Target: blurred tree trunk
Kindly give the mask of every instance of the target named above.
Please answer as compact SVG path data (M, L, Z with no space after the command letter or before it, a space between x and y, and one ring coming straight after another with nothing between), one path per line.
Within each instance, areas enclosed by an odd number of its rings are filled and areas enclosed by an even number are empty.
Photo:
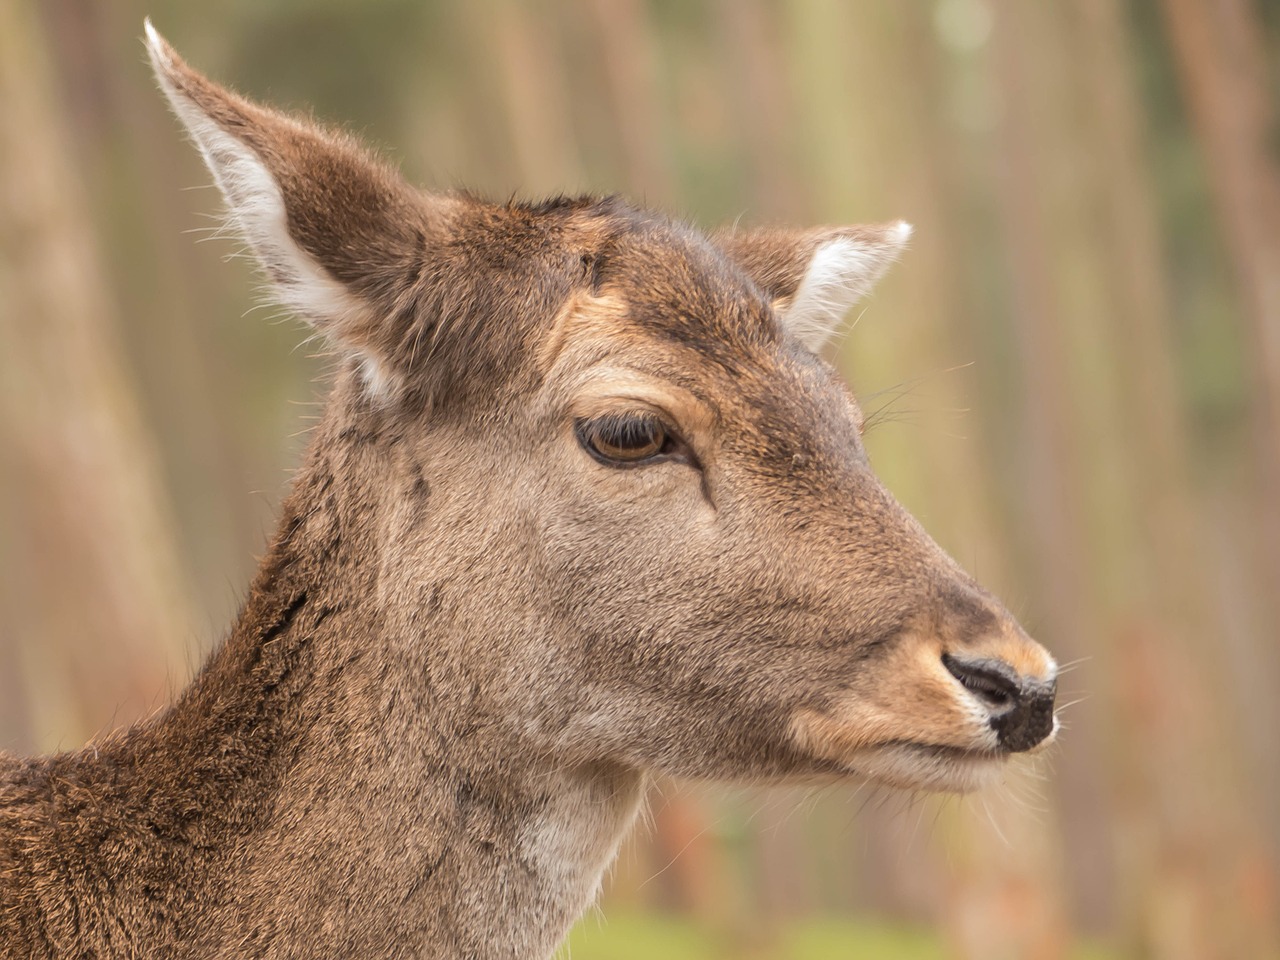
M1023 435L1032 453L1029 515L1045 614L1062 636L1048 638L1066 657L1086 637L1095 656L1084 675L1095 696L1079 719L1108 717L1133 762L1111 770L1117 880L1126 900L1092 877L1078 887L1095 922L1114 909L1139 948L1162 958L1249 955L1266 936L1244 923L1221 893L1237 879L1235 852L1244 848L1246 804L1234 822L1215 816L1218 803L1241 797L1219 663L1201 640L1213 626L1194 518L1198 505L1188 483L1177 397L1172 375L1154 215L1146 204L1132 86L1124 70L1122 27L1113 8L1093 1L1070 9L1008 2L1001 5L996 32L1002 88L1009 100L1002 128L1008 172L1000 195L1013 258L1015 322L1023 368L1036 379L1027 391ZM1097 772L1075 763L1060 772L1075 817L1090 816L1105 797L1099 786L1092 804L1077 792ZM1112 851L1097 847L1107 837L1086 823L1066 842L1075 865L1107 863ZM1073 721L1063 755L1106 757L1093 721L1083 730ZM1093 89L1070 83L1070 63L1087 56ZM1095 850L1083 854L1075 839L1091 841Z
M1072 321L1059 300L1056 271L1064 253L1052 243L1062 239L1049 204L1081 203L1055 194L1064 184L1050 181L1054 148L1045 143L1047 117L1065 109L1059 75L1053 73L1067 41L1053 21L1061 8L1003 0L996 5L993 58L994 80L1004 100L994 153L1001 161L996 197L1007 249L1013 332L1023 386L1017 402L1020 413L1006 425L1018 439L1025 472L1020 478L1022 549L1031 561L1042 639L1062 662L1072 662L1098 652L1105 625L1089 582L1085 493L1088 488L1087 457L1077 434L1070 369ZM1109 799L1097 758L1105 755L1102 730L1105 701L1096 697L1086 710L1067 713L1068 726L1055 774L1063 805L1064 848L1073 852L1066 862L1079 915L1096 928L1110 920L1115 899L1114 861L1108 838L1097 825L1109 821ZM1089 662L1070 682L1090 685L1106 673L1106 664Z
M219 635L240 598L231 584L246 583L270 520L270 504L247 504L244 492L258 476L278 477L280 437L256 405L250 413L269 438L269 459L248 449L239 413L262 390L253 378L262 365L229 356L225 339L236 329L225 321L242 313L246 305L232 278L238 272L251 282L247 264L224 265L209 246L193 241L191 228L193 199L211 207L196 222L208 225L221 203L204 167L150 81L146 64L134 61L142 11L132 5L102 5L93 0L43 0L37 7L47 43L51 82L61 92L70 170L84 178L82 215L105 239L97 248L98 273L109 278L121 363L132 363L131 393L148 418L149 444L160 458L176 508L173 536L182 549L196 594L192 597L200 649ZM114 52L127 51L124 64Z
M0 672L21 674L32 692L35 738L21 747L75 745L110 721L127 722L160 703L177 680L168 671L187 662L187 595L171 533L155 456L122 365L113 327L113 303L101 269L80 186L68 163L68 148L37 22L30 6L8 0L0 5L0 209L0 343L0 441L6 449L5 482L28 509L5 519L0 596L7 636L0 637Z
M1261 542L1259 580L1262 596L1272 599L1270 623L1280 616L1280 600L1273 586L1280 582L1280 441L1280 167L1275 148L1277 105L1257 10L1250 0L1161 0L1182 85L1208 166L1211 191L1236 278L1252 348L1254 440L1259 476L1254 523Z
M796 139L794 135L794 111L787 82L786 66L777 36L777 6L760 0L715 0L716 32L721 44L717 49L731 76L730 98L736 127L743 131L746 150L742 162L749 167L753 215L767 220L800 221L812 199L805 197L795 174Z
M1134 584L1143 590L1144 620L1158 626L1160 648L1156 657L1139 655L1139 676L1168 677L1172 690L1152 690L1184 715L1174 730L1162 730L1147 717L1136 725L1147 735L1133 745L1136 756L1152 757L1151 742L1162 741L1160 756L1147 763L1148 788L1169 808L1171 848L1192 836L1221 882L1200 890L1217 931L1212 935L1226 955L1263 952L1274 933L1271 919L1238 912L1250 898L1222 894L1222 888L1244 894L1240 887L1256 869L1274 875L1275 843L1256 848L1247 838L1258 834L1262 811L1280 809L1274 738L1280 719L1272 691L1280 679L1274 649L1229 629L1238 614L1222 607L1212 572L1214 552L1209 541L1203 501L1192 485L1184 404L1176 379L1170 303L1134 69L1136 62L1123 11L1116 0L1087 0L1078 6L1092 87L1090 104L1098 153L1111 253L1104 258L1114 295L1114 344L1123 369L1121 402L1117 406L1140 528L1135 546L1143 552ZM1215 823L1214 811L1234 802L1239 816ZM1254 692L1239 701L1231 695L1237 689ZM1167 848L1160 857L1183 856ZM1217 645L1203 642L1214 635L1222 639ZM1130 634L1129 644L1145 642Z
M621 153L629 196L648 197L651 203L673 202L677 196L675 180L667 152L671 137L665 126L659 88L660 62L648 5L641 0L584 0L586 16L592 24L591 41L598 45L607 74L607 94L611 102L615 127L611 133L621 141Z
M1236 541L1221 550L1225 598L1248 611L1226 610L1218 633L1229 641L1241 632L1230 627L1244 618L1256 641L1251 644L1232 643L1220 651L1233 670L1232 682L1244 692L1236 730L1250 750L1247 765L1259 782L1262 810L1280 810L1280 759L1275 748L1275 731L1280 728L1280 709L1273 691L1280 682L1280 651L1270 639L1280 613L1280 513L1280 311L1280 167L1274 145L1280 109L1258 12L1250 0L1164 0L1162 6L1182 87L1207 164L1211 193L1236 279L1251 349L1253 453L1257 476L1251 504L1216 510L1218 540L1231 525L1252 549L1240 550ZM1280 855L1280 835L1268 832L1272 891Z
M567 81L563 75L564 58L555 50L559 39L548 28L544 17L531 15L527 4L503 0L493 25L508 121L513 136L521 194L539 196L571 191L584 181L579 151L568 110L571 100L566 94Z

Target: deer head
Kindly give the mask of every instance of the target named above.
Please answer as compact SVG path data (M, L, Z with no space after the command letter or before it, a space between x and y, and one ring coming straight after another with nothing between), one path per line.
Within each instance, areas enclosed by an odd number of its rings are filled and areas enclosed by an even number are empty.
M992 779L1011 755L1043 747L1054 735L1055 664L1002 606L944 553L875 478L861 440L862 415L850 391L817 351L845 310L868 291L909 239L907 224L705 233L609 197L494 204L467 195L420 192L348 138L250 103L193 72L149 26L149 50L162 87L226 196L229 215L263 265L277 297L329 339L340 361L337 382L307 470L325 464L335 532L365 571L354 603L370 611L362 642L418 666L397 683L430 685L435 699L484 722L510 748L568 763L602 763L681 776L773 780L860 776L900 786L965 791Z

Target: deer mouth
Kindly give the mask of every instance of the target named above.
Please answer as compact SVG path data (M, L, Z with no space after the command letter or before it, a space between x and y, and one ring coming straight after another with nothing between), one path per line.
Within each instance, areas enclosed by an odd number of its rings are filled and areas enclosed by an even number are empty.
M1056 741L1058 722L1055 716L1050 732L1034 746L1026 749L1012 748L1006 743L970 747L909 740L897 740L859 748L844 762L851 772L892 786L952 793L974 792L998 781L1011 757L1041 754Z
M839 776L849 776L898 788L960 794L973 792L998 782L1010 758L1020 754L1041 752L1055 739L1056 728L1035 747L1028 750L1011 749L986 722L952 726L949 731L963 741L947 743L935 740L926 732L880 740L866 738L866 727L850 720L812 711L803 711L793 719L791 730L796 743L804 752L828 762L827 769ZM959 732L969 730L968 737Z
M844 762L847 769L854 774L891 786L907 789L954 793L969 793L990 785L998 780L1012 753L1001 749L971 748L906 741L898 741L862 748Z

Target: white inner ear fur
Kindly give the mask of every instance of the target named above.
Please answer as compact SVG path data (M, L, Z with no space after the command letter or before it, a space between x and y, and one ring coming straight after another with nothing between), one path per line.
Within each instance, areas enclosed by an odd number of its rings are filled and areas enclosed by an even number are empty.
M274 299L324 332L356 327L369 323L369 308L333 277L295 242L287 230L287 215L280 186L255 152L223 129L171 83L166 73L170 62L163 42L148 20L145 24L148 49L160 87L206 163L226 203L226 223L246 240L269 278ZM355 356L369 392L378 397L388 397L396 390L393 378L373 355L347 344L340 345Z
M850 307L869 293L876 282L897 258L912 233L912 226L904 221L898 221L873 238L837 237L818 245L803 278L790 302L778 304L782 323L787 333L801 341L808 349L817 352L828 342Z

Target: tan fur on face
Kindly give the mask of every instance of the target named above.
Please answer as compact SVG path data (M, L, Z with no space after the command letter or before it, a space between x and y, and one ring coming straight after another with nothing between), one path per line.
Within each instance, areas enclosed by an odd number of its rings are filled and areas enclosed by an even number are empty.
M1055 678L1058 670L1056 662L1042 646L1031 641L1016 623L1009 619L1002 623L1001 629L983 637L981 641L967 646L965 651L971 656L984 656L1009 664L1018 675L1037 681L1047 681Z
M907 632L893 649L873 659L828 712L802 708L791 717L791 732L801 748L830 759L845 768L903 786L922 785L960 791L974 789L990 781L1000 767L999 740L990 725L988 711L942 666L943 653L971 660L993 659L1011 665L1019 676L1033 682L1053 681L1058 667L1044 649L1029 639L1007 615L975 635L958 634L945 619L925 618L925 629ZM1044 749L1053 739L1053 733L1036 749Z
M904 742L993 752L998 744L988 725L941 663L941 645L936 638L909 636L904 637L892 651L867 666L845 694L840 697L830 715L818 715L809 710L797 711L793 732L821 754L834 758L866 748Z
M544 375L550 371L567 343L572 342L579 345L586 340L606 341L621 334L627 314L626 304L616 296L598 296L588 291L578 289L567 299L553 321L537 352L538 366Z

